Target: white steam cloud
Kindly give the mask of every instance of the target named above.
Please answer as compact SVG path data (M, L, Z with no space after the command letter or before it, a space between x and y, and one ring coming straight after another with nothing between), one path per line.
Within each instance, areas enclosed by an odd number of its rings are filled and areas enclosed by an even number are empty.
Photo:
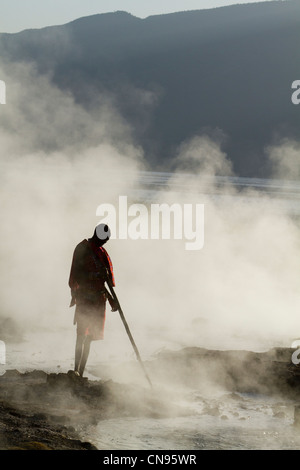
M300 143L294 140L284 138L278 145L274 146L270 146L268 149L269 158L272 166L273 172L274 177L277 178L287 180L293 180L300 181Z
M239 192L227 183L220 189L216 176L229 176L233 174L229 158L221 151L219 143L204 135L194 137L179 148L175 161L177 167L168 182L168 187L158 193L156 203L205 204L205 244L202 250L190 252L184 249L185 240L111 240L108 247L115 269L118 295L142 351L152 354L160 347L189 345L218 348L267 346L294 339L300 332L299 260L300 256L299 227L276 199L252 190ZM139 171L147 168L142 151L133 141L132 130L117 111L109 97L103 95L95 96L94 108L89 113L76 103L71 95L64 93L52 85L49 77L40 75L30 66L22 64L0 66L0 76L7 84L7 104L0 109L1 209L0 244L1 316L14 318L24 330L72 328L72 311L68 308L69 298L68 279L72 255L76 244L92 234L97 223L96 210L101 203L117 204L119 195L126 195L135 203L135 189L143 189L139 181ZM290 177L300 170L294 166L299 156L299 144L285 142L283 148L271 148L270 153L276 177ZM107 342L112 338L120 320L109 312L107 322Z
M120 192L126 192L134 182L135 173L142 165L142 152L132 144L128 127L105 97L98 97L93 113L89 114L73 101L72 97L51 86L48 78L37 74L31 67L22 64L2 69L9 91L7 106L1 108L0 122L1 154L1 201L2 213L1 236L3 242L1 251L2 305L2 314L15 316L25 326L29 326L31 318L38 323L63 315L62 310L68 296L67 284L72 253L75 246L81 239L91 235L97 222L94 211L101 201L113 200ZM124 171L129 172L133 179L128 180Z

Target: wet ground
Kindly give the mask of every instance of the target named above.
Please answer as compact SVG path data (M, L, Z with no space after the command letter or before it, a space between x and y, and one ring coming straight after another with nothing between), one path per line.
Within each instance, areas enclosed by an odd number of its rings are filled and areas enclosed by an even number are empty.
M84 450L97 449L91 443L82 441L82 436L87 428L98 423L102 420L132 416L139 416L157 418L175 416L185 413L181 408L164 401L153 391L143 389L136 386L123 385L108 381L93 381L74 377L64 373L54 374L47 374L38 370L22 374L15 370L8 370L0 379L0 449Z
M7 370L0 378L0 449L31 449L60 450L124 449L183 448L187 449L242 448L299 448L300 442L299 432L300 374L296 365L291 362L293 350L286 348L275 348L263 353L247 351L222 351L197 348L187 348L177 351L165 351L145 364L154 386L122 382L122 373L126 373L127 379L136 375L137 363L133 361L125 364L116 365L112 380L95 380L75 378L67 373L49 373L39 370L22 373L14 369ZM252 427L242 424L251 418ZM251 441L251 433L256 433L256 441Z

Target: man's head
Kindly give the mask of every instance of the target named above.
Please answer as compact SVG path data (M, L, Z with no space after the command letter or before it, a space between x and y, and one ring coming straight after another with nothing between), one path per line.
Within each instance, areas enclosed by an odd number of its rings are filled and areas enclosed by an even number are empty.
M93 238L93 240L98 244L96 245L101 246L103 245L109 240L111 236L111 232L108 226L108 225L102 223L97 226L96 227L94 231Z

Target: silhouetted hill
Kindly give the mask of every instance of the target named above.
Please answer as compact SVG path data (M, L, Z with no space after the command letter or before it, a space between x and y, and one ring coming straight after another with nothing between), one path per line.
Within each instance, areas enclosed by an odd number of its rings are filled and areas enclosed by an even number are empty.
M196 134L205 131L212 134L222 131L226 136L222 147L234 163L234 169L239 175L266 176L264 148L279 137L300 138L300 107L291 103L291 83L300 78L300 0L290 0L231 6L217 9L182 12L139 19L125 12L118 12L81 18L65 25L0 35L0 54L8 60L34 61L41 73L51 71L54 83L63 89L70 90L79 102L88 107L93 105L93 98L97 92L107 91L113 95L120 111L135 128L135 137L145 150L147 157L156 168L168 168L178 144Z

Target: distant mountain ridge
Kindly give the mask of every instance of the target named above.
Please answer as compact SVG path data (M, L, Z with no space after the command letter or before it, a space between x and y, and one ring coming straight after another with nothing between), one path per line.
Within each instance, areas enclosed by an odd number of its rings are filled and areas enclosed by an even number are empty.
M6 60L35 62L41 74L51 71L54 83L62 89L71 91L77 100L87 107L91 106L91 89L112 93L122 114L134 128L136 141L144 148L146 156L154 168L166 169L170 167L176 147L183 141L204 131L212 134L222 132L226 135L222 148L233 162L236 173L242 176L267 176L268 171L263 150L279 136L300 139L300 107L291 103L291 83L300 78L300 0L289 0L229 6L215 9L181 12L139 19L125 12L102 14L80 18L65 25L25 31L15 34L0 34L0 56Z

